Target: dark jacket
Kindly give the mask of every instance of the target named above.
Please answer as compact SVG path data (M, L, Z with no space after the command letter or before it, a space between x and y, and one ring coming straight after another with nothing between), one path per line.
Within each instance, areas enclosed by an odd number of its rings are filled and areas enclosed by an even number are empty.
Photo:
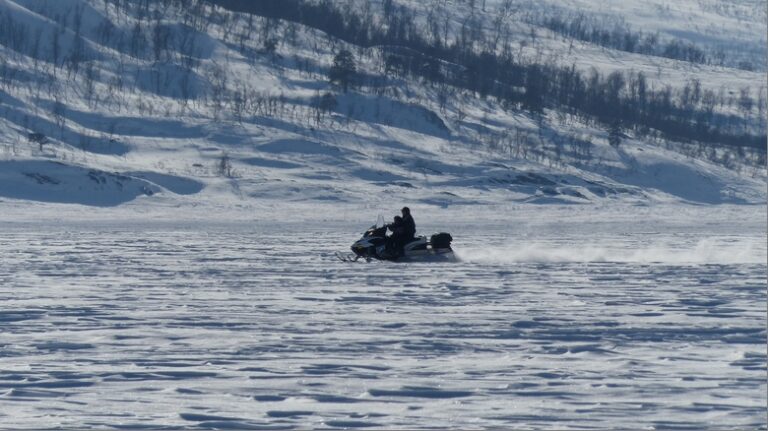
M405 236L405 229L402 220L395 220L394 222L388 225L389 230L393 233L393 237L401 237Z
M412 216L409 214L403 217L403 227L405 236L412 239L415 235L416 229L414 220Z

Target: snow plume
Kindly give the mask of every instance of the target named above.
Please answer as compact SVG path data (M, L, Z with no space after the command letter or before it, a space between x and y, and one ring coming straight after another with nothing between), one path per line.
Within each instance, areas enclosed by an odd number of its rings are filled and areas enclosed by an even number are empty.
M458 256L462 261L480 263L541 263L564 262L614 262L676 264L753 264L766 263L767 257L765 240L758 238L707 238L694 243L678 244L670 242L643 244L635 248L628 244L624 247L615 245L605 245L597 243L579 245L575 243L562 244L546 243L531 243L501 248L479 248L473 247L457 249Z

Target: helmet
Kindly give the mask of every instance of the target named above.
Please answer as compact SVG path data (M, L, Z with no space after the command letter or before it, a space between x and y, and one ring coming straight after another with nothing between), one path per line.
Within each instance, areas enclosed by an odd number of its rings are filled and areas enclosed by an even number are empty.
M403 207L401 211L402 211L402 213L407 215L410 214L410 209L406 206L407 207Z

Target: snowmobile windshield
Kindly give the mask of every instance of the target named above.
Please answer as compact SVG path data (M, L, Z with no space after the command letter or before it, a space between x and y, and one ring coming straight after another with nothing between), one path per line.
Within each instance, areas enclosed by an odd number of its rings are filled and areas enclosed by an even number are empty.
M383 216L379 215L375 224L370 227L369 229L364 232L363 236L366 237L374 235L382 229L386 227ZM382 233L378 233L378 235L386 234L384 233L386 232Z

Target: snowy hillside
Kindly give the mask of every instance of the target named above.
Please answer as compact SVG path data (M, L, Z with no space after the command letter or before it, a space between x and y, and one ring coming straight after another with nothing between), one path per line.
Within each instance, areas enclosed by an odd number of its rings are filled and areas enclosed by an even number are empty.
M170 2L150 5L139 2L98 0L3 0L0 5L2 64L0 146L2 184L0 194L6 205L20 204L19 200L112 206L138 199L143 203L162 202L183 205L237 205L268 201L376 203L393 200L442 206L482 203L563 203L628 202L759 203L765 200L764 150L734 151L711 145L685 144L623 130L620 147L609 146L607 129L551 107L537 115L461 89L438 86L404 75L379 76L385 52L378 48L359 48L300 24L234 13L200 2ZM539 29L542 35L533 46L513 34L511 42L533 57L534 51L602 69L646 70L652 86L681 84L694 75L704 87L734 93L750 87L754 96L761 94L762 73L706 65L686 66L675 60L614 51L582 42L561 57L566 42ZM344 48L352 52L360 82L347 92L327 78L335 54ZM715 109L743 117L750 129L764 132L762 95L747 114L729 103ZM441 12L453 8L449 19L459 22L467 4L441 4ZM528 33L528 26L510 18L513 30ZM489 0L486 11L501 6ZM418 12L418 5L402 3Z

